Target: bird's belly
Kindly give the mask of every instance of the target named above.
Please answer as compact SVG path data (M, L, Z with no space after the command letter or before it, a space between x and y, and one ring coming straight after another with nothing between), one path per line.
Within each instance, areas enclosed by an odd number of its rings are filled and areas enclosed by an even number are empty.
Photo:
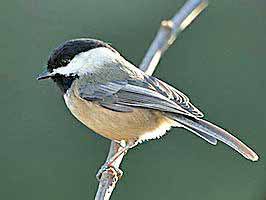
M176 125L174 121L167 118L161 114L161 112L157 111L139 108L135 108L132 112L118 112L107 109L94 102L86 101L74 95L65 95L64 98L67 105L70 110L74 116L89 128L101 135L112 140L119 141L124 140L128 141L137 140L145 140L150 139L157 138L163 135L172 126Z

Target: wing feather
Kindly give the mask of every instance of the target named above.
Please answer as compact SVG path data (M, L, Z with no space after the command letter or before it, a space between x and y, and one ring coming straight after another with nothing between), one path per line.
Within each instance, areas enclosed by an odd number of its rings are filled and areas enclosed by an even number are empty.
M202 112L193 105L190 102L189 98L184 94L178 90L164 82L154 77L150 76L146 76L145 78L147 82L148 82L153 86L155 90L162 94L166 96L170 99L175 102L183 108L191 113L197 117L202 117L204 116Z
M195 116L190 107L188 103L188 98L183 95L178 95L178 92L171 91L171 87L161 81L155 79L148 81L146 76L144 80L133 79L112 81L103 84L95 83L84 85L79 88L80 96L85 99L91 101L98 101L100 105L106 108L120 112L131 112L133 107L147 108L167 112L182 114L191 116Z

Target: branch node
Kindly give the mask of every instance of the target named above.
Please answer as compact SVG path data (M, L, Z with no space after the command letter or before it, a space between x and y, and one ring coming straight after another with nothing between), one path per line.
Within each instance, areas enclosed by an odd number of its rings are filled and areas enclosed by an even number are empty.
M161 25L162 27L167 29L172 30L174 26L174 24L172 20L163 20L161 23Z

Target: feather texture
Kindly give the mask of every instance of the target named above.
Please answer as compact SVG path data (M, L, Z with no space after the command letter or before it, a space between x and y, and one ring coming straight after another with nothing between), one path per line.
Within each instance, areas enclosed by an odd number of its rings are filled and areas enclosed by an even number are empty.
M176 121L189 129L191 129L196 132L200 133L204 133L208 135L210 137L218 140L226 144L241 154L246 158L253 161L257 161L258 159L258 155L251 149L238 139L223 129L205 120L181 115L171 115L172 118Z

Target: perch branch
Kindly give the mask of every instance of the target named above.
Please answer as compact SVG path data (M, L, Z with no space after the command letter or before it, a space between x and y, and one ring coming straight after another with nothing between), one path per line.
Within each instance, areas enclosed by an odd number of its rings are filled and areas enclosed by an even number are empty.
M119 179L117 174L116 171L110 169L108 170L103 172L99 182L98 190L95 197L95 200L106 200L110 199L110 197L115 186L118 180ZM111 141L111 143L108 155L106 160L109 160L109 158L113 157L119 150L121 148L120 144L113 141ZM120 165L124 156L124 154L122 154L119 158L114 161L113 165L117 168L119 168Z
M175 40L178 34L182 32L208 5L208 0L188 0L180 10L169 20L165 20L161 22L161 26L156 36L146 54L143 59L142 63L140 64L139 68L151 76L160 60L160 59L163 54L170 46ZM95 200L109 200L114 189L119 179L118 174L114 170L108 169L102 173L99 183L98 190L95 197ZM107 159L111 157L121 148L119 144L113 141L112 140ZM116 168L119 168L125 154L123 154L113 163Z
M188 0L180 10L174 15L172 19L168 20L164 20L161 22L161 26L155 37L142 62L140 65L140 69L146 73L150 75L153 73L160 59L163 54L175 40L178 34L182 32L208 5L208 0Z

